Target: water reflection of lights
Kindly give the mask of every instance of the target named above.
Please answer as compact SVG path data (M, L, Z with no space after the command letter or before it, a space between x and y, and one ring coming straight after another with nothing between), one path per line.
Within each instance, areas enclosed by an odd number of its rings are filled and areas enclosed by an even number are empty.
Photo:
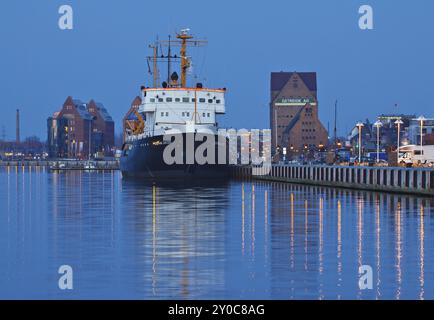
M357 203L357 232L358 238L357 245L357 249L358 267L360 268L363 264L363 255L362 257L363 249L363 198L359 196ZM359 300L361 297L361 290L359 290L358 295Z
M380 199L381 198L377 197L376 202L376 233L376 264L377 274L376 276L377 280L377 285L376 283L377 290L376 297L378 300L381 296L381 292L380 290L381 282L380 278L381 272L381 243L380 236L381 234L380 217L381 212L380 207Z
M320 300L324 299L323 290L324 283L322 278L324 270L324 251L323 253L324 247L324 235L323 231L324 231L323 209L323 205L324 199L320 196L319 203L319 273L320 277L319 290L319 298Z
M425 218L424 207L423 203L421 203L420 208L419 229L419 239L420 243L419 247L420 251L419 255L420 257L420 274L419 278L420 284L420 292L419 299L424 301L425 297L425 274L424 276L425 256L424 248L425 234L424 226L425 224L424 220Z
M323 246L324 242L323 235L323 226L324 228L323 219L323 198L320 198L319 201L319 270L320 276L323 272Z
M290 260L291 270L295 269L294 268L294 196L292 192L291 195L291 201L290 220Z
M255 187L253 183L252 186L252 193L251 200L252 198L251 211L251 248L252 256L254 259L255 253Z
M116 172L101 177L79 172L42 174L43 168L26 168L24 176L20 166L3 169L2 191L5 213L2 217L5 251L9 258L25 261L22 252L33 246L30 239L35 239L47 219L50 224L44 243L49 243L49 254L56 259L65 256L65 252L88 268L100 269L101 263L111 263L112 268L103 270L104 274L116 277L119 273L125 273L117 280L120 287L150 298L174 296L186 298L207 297L208 292L217 292L216 297L234 293L250 297L262 288L269 290L260 297L306 299L323 298L351 299L355 297L370 299L430 299L434 291L427 272L433 260L430 248L432 201L409 196L341 190L285 184L231 182L230 189L236 197L228 197L224 189L206 189L176 188L157 185L144 187L122 181ZM370 264L374 270L374 290L359 291L355 281L357 274L356 266ZM32 203L42 203L41 210L31 210ZM234 201L226 207L223 203L227 199ZM69 240L77 239L78 246ZM7 272L14 273L10 266Z
M401 267L402 255L402 236L401 213L401 204L402 203L398 202L395 216L396 222L395 220L396 230L396 274L397 280L396 299L400 299L401 292L402 278L402 271Z
M357 249L358 257L358 265L359 267L363 265L363 259L362 255L363 245L363 199L359 197L357 204L358 204L357 215L357 224L358 244L358 251Z
M152 289L154 296L158 293L156 293L157 281L157 252L156 254L157 246L157 220L156 199L156 188L155 184L152 188L152 222L153 227L152 232L153 236L152 238L153 244L152 265Z
M337 258L338 262L337 266L338 282L337 286L341 288L342 280L342 207L341 200L338 200L337 205ZM338 297L340 300L340 295Z
M304 227L305 231L304 230L305 235L304 240L304 249L305 257L304 270L307 271L308 269L308 204L307 200L305 200L304 205L304 213L305 223Z
M242 253L244 256L245 246L245 197L244 182L241 187L241 191L242 195L241 194L242 202L242 228L241 232L242 242Z
M264 249L265 259L268 260L268 216L268 190L265 190L264 193Z

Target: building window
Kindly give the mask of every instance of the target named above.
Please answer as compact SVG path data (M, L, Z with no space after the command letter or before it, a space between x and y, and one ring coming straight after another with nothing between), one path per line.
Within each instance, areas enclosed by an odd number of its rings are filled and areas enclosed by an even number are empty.
M171 97L167 97L166 100L166 102L172 102L173 101Z
M164 101L163 98L158 98L158 102L163 102Z
M191 100L194 104L196 102L196 98L192 98Z
M208 103L213 103L213 100L212 99L208 99Z
M205 117L205 113L201 114L204 116L202 117Z
M189 102L189 98L188 97L184 97L183 99L182 97L182 102L187 103Z
M161 112L161 116L164 117L164 112Z
M207 113L207 117L210 117L210 113Z
M220 98L219 100L218 98L216 101L217 104L220 104L221 102Z
M205 103L206 99L205 101L205 98L200 98L199 101L201 103Z
M179 98L175 98L175 102L180 102L182 100Z
M182 116L184 117L185 116L185 112L182 112Z
M165 115L166 115L167 118L169 115L169 113L167 111Z

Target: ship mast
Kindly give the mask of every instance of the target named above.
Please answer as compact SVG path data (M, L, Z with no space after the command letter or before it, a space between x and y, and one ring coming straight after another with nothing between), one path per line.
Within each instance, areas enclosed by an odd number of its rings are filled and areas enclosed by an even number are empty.
M190 64L189 58L187 56L187 40L191 39L194 37L188 34L188 29L183 29L180 34L177 35L177 38L181 40L181 47L180 51L181 61L181 87L186 87L186 77L187 69L189 68Z
M187 46L192 46L199 47L203 46L207 44L207 40L191 40L194 38L193 35L189 34L190 29L182 29L180 33L176 35L178 40L179 38L179 43L181 47L180 49L181 65L181 87L185 88L187 85L187 71L191 64L190 58L187 55Z
M169 34L168 39L168 47L167 64L167 83L170 84L171 68L171 57L172 59L171 52L171 37Z
M173 61L177 62L180 58L181 64L181 81L180 86L185 89L187 85L187 71L191 64L190 58L187 55L187 47L190 46L199 47L203 46L207 44L207 40L197 40L193 39L193 35L189 34L190 29L183 29L180 33L176 35L177 40L174 40L169 36L168 40L156 41L154 50L160 45L163 46L168 47L168 52L167 56L162 55L158 57L158 52L154 51L154 57L149 57L154 63L154 75L155 77L156 62L167 62L167 83L170 87L171 83L170 79L172 70L171 66ZM176 55L172 55L172 46L180 47L180 57ZM154 77L154 88L158 79ZM156 74L158 75L158 71Z
M158 64L157 66L158 54L158 43L153 44L155 45L149 45L149 48L153 49L153 55L152 60L153 64L152 71L150 70L151 75L152 73L153 79L153 87L156 88L158 84L159 77ZM151 57L147 58L150 59L150 58Z

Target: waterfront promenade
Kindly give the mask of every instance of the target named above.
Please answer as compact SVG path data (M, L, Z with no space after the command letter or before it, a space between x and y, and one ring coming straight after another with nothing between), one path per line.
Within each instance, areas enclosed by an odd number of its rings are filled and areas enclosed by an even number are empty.
M79 160L16 160L14 161L0 161L0 167L44 167L55 170L87 170L91 169L96 170L119 170L119 162L116 160L93 160L89 161Z
M377 167L351 166L326 166L320 165L316 166L290 165L273 165L270 170L263 168L257 168L250 166L239 166L233 167L233 174L235 177L284 182L333 187L347 188L363 190L404 193L416 195L430 196L434 196L434 169L428 168Z

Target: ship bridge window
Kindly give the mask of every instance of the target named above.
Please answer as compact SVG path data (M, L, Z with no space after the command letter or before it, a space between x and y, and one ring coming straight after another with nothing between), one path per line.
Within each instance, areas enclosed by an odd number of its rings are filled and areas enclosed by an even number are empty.
M182 102L187 103L189 102L189 98L188 97L184 97L183 99L182 97Z
M213 99L208 99L208 103L213 103Z
M163 102L164 101L163 98L158 98L158 102Z
M220 104L221 102L220 98L219 100L218 98L216 101L217 104Z
M196 98L192 98L191 100L193 103L196 102Z
M164 112L161 112L161 117L164 117Z
M155 102L155 98L150 98L150 102L153 103Z
M203 113L202 116L205 117L205 113Z
M171 102L174 100L170 97L167 97L166 100L166 102Z
M200 98L199 101L201 103L205 103L206 99L205 101L205 98Z
M207 113L207 117L210 117L210 113Z
M179 98L175 98L175 102L180 102L182 100Z

